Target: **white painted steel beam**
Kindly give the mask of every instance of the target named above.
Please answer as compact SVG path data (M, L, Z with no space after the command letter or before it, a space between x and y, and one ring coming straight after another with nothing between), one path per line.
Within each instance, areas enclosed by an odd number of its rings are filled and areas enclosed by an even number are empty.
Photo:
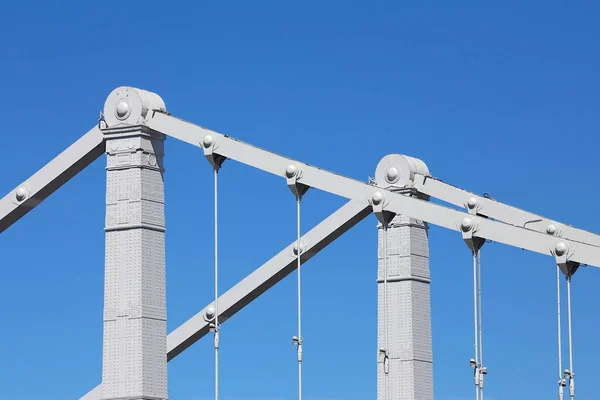
M0 233L4 231L39 204L56 190L104 153L104 140L102 131L96 126L89 131L56 157L0 200Z
M593 233L534 214L483 196L478 195L454 186L432 177L419 174L415 174L412 186L419 192L457 206L473 210L476 214L485 216L513 225L537 231L546 234L559 237L582 243L600 247L600 235Z
M224 322L288 275L295 270L297 265L294 251L296 242L295 241L219 297L219 322ZM301 263L303 264L324 248L365 218L372 212L371 206L365 203L350 201L305 234L301 239L302 247ZM167 359L171 360L204 336L209 332L209 324L204 317L207 309L215 305L211 303L202 310L172 332L167 337ZM102 384L98 386L84 396L79 400L100 400L102 393Z
M385 210L408 216L446 228L520 248L548 255L566 256L568 260L590 265L600 266L600 248L587 244L543 234L537 231L475 216L416 198L396 193L281 156L276 154L171 116L163 112L153 111L145 123L151 129L200 147L209 148L215 153L273 174L285 177L287 167L291 164L295 164L300 175L299 182L308 186L341 196L352 200L371 203L376 192L382 194L375 196L382 202Z

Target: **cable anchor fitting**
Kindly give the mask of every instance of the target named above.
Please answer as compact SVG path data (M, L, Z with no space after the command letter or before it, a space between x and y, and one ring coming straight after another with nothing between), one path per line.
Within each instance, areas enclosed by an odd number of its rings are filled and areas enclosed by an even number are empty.
M570 280L579 267L581 263L570 261L569 259L572 254L570 250L569 246L567 242L561 240L556 243L553 249L550 250L551 254L555 257L556 263L568 280Z
M470 361L470 367L474 369L474 383L476 387L480 387L481 378L480 377L480 366L478 362L475 359L471 358Z
M465 243L474 254L478 252L486 241L485 238L481 238L476 236L476 232L478 231L478 224L477 219L473 216L465 216L461 222L459 226L463 239Z
M206 308L203 319L209 323L209 331L212 331L217 332L219 329L219 324L217 324L216 317L216 312L215 307L211 305Z
M383 209L389 204L385 196L383 191L375 191L372 195L368 200L372 207L373 212L382 226L387 227L390 222L395 218L396 214L393 212L385 210Z
M300 201L303 197L310 187L304 184L299 182L301 180L303 173L296 163L291 163L285 168L284 174L288 186L298 201Z
M292 344L297 346L297 359L300 364L302 362L303 354L302 347L303 339L296 336L293 336L292 340Z
M201 143L200 143L204 151L204 155L216 171L220 169L223 163L227 158L215 152L218 147L218 143L215 134L211 133L207 133L204 137Z
M389 357L388 353L386 349L380 349L379 352L380 357L380 361L383 365L384 370L384 374L388 375L389 373Z
M574 398L575 388L574 378L575 374L569 370L565 368L564 374L565 378L569 380L569 393L572 400ZM562 386L566 386L566 383Z
M482 366L480 366L479 371L479 386L482 390L484 387L484 376L487 375L487 368Z

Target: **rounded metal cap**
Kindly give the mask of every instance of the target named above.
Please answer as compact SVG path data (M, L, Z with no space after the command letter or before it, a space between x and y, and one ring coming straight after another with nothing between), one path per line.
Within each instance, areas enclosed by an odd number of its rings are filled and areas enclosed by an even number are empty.
M120 125L138 125L143 124L149 116L149 111L156 110L166 111L165 103L158 94L143 90L131 87L122 86L115 89L110 93L106 100L104 107L104 117L109 128Z
M215 313L216 313L215 309L213 306L209 306L206 310L205 313L205 317L207 320L211 320L215 317Z
M462 228L463 232L467 232L471 230L474 226L474 222L472 218L470 217L466 217L462 220L461 225L461 230Z
M478 203L478 201L476 197L472 196L468 199L467 204L468 208L471 209L475 209Z
M562 241L559 242L555 244L555 252L557 256L561 256L565 254L568 250L568 246L566 242Z
M376 191L372 196L372 201L374 205L379 205L383 199L383 193L380 191Z
M291 179L292 178L296 175L298 171L298 167L294 163L287 165L285 173L286 177Z
M383 188L404 188L414 180L414 174L418 173L426 176L430 175L429 171L425 163L419 159L399 154L389 154L381 159L377 166L375 174L375 180L377 185Z
M17 201L21 202L21 201L25 200L29 193L29 191L24 186L20 186L16 191L15 196Z
M203 145L205 148L209 148L214 142L214 137L211 133L205 135L203 141Z

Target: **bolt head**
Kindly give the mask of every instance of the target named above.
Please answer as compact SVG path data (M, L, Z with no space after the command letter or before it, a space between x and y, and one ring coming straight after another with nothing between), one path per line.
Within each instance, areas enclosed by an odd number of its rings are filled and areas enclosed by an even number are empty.
M461 224L461 228L464 232L468 232L469 231L473 228L474 224L474 222L472 218L470 217L465 217L462 222Z
M16 191L16 198L18 201L22 201L26 198L27 194L27 192L26 188L21 186Z
M379 191L376 191L372 196L372 201L374 205L377 205L381 203L383 199L383 193Z
M476 198L473 196L468 199L467 205L469 209L474 209L477 205L478 203L477 198Z
M547 227L546 232L550 235L555 235L557 231L557 227L554 223L550 223Z
M397 181L399 177L399 171L397 167L393 166L386 171L386 176L385 174L386 179L389 183L393 183Z
M115 110L115 115L119 120L123 120L127 118L130 112L130 106L128 102L124 100L122 100L116 105Z
M567 252L568 248L568 244L563 241L559 241L555 246L555 251L556 255L560 256L564 255Z
M289 164L286 168L286 169L285 173L287 178L293 178L298 172L298 167L294 164Z
M209 306L206 310L205 312L205 316L207 320L211 320L215 317L215 313L216 313L215 309L213 306Z
M298 244L296 241L293 246L293 252L296 256L298 253ZM302 253L304 251L304 247L302 242L300 245L300 252Z
M203 141L203 145L205 148L209 148L214 142L214 136L211 134L206 134L204 137Z

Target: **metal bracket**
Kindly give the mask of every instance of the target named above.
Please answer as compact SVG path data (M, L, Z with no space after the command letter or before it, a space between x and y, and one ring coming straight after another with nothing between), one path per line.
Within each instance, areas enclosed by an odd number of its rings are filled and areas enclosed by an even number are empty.
M210 304L206 309L203 317L205 321L209 323L209 331L218 331L218 327L216 323L216 311L214 306Z
M486 240L475 235L478 230L478 226L479 226L477 218L473 216L464 217L460 225L460 230L462 234L463 239L466 244L471 250L474 253L478 252L484 244Z
M310 187L298 181L301 180L303 174L301 169L295 164L291 162L286 168L284 174L288 186L298 201L300 201L303 197Z
M293 336L292 340L292 344L297 346L297 358L298 362L302 362L303 354L302 347L303 339L296 336Z
M388 353L386 349L380 349L379 352L379 362L383 364L384 372L386 375L389 374L389 357Z
M479 386L482 390L484 387L484 376L487 375L487 368L482 366L480 366L479 371Z
M553 249L551 249L551 254L555 257L556 263L568 280L572 279L571 278L578 269L581 263L577 262L571 261L569 259L572 255L567 242L565 241L558 241Z
M203 149L206 158L216 171L220 169L223 163L227 158L215 152L218 147L215 136L208 132L204 137L201 143L200 143Z
M290 252L290 255L294 257L294 258L298 256L298 243L296 242L295 241ZM302 256L308 247L308 246L305 240L301 238L300 243L300 253Z
M395 218L396 214L395 212L385 210L383 209L387 206L387 202L383 191L378 191L374 193L369 201L373 209L373 212L379 221L383 226L388 226L389 223Z

